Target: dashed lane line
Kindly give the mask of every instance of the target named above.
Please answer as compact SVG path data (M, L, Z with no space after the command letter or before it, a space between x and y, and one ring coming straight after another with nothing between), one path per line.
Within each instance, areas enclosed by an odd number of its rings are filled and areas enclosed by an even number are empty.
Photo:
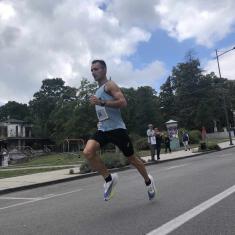
M24 205L28 204L32 204L32 203L45 200L53 198L62 196L70 194L84 190L82 189L78 189L76 190L75 190L63 193L58 194L54 194L46 196L47 197L33 198L32 200L28 198L30 201L19 203L14 204L4 207L0 207L0 211L3 210L15 207Z

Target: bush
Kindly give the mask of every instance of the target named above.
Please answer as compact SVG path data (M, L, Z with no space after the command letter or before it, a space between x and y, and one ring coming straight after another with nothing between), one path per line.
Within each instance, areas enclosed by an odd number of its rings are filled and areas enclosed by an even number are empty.
M135 133L130 133L129 136L132 142L135 142L141 138L143 138L141 136Z
M143 150L147 150L149 149L149 145L146 137L142 137L140 138L134 142L134 148L138 151Z
M200 142L200 144L199 149L202 150L206 150L207 148L207 144L204 142Z
M122 167L128 165L128 162L127 157L126 157L119 153L105 153L103 154L102 154L101 158L104 163L108 169Z
M198 144L200 142L201 136L201 132L198 130L193 130L189 132L189 136L190 144Z
M87 160L83 162L80 166L80 173L84 174L87 173L91 172L92 170Z
M101 155L101 158L104 163L108 169L117 168L119 168L128 165L128 162L127 157L123 156L122 154L116 153L105 153ZM88 173L92 171L92 170L88 162L86 160L85 162L81 164L80 169L80 173Z

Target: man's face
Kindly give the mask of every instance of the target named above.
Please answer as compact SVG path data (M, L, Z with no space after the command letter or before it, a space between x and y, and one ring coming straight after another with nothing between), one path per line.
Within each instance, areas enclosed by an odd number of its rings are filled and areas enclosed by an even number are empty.
M96 82L97 81L104 79L106 76L106 69L98 62L91 65L91 71L94 78Z

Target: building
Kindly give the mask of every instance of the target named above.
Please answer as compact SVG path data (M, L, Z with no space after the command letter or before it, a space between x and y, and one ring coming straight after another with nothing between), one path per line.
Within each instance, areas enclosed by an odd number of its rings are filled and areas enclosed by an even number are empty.
M37 144L39 146L43 148L43 144L45 144L48 140L49 139L33 138L32 135L32 129L33 125L29 122L24 121L15 119L9 119L3 122L0 122L0 149L5 148L9 151L13 149L17 149L20 150L26 147L26 146L33 147L33 145Z

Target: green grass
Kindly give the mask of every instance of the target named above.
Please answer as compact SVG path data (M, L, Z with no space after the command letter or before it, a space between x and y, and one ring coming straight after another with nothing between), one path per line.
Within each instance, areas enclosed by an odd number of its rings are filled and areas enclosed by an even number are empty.
M210 143L215 143L216 144L229 141L229 139L227 138L225 139L210 139L205 142Z
M32 174L45 172L50 171L65 169L67 168L65 167L63 168L47 168L43 169L45 168L35 169L27 169L17 170L1 171L0 169L0 179L5 178L14 177L19 176Z
M38 157L33 158L24 163L19 163L11 165L9 166L12 167L21 167L40 166L48 166L67 165L73 165L79 164L84 161L84 157L82 156L71 154L49 154L51 155L46 155Z

